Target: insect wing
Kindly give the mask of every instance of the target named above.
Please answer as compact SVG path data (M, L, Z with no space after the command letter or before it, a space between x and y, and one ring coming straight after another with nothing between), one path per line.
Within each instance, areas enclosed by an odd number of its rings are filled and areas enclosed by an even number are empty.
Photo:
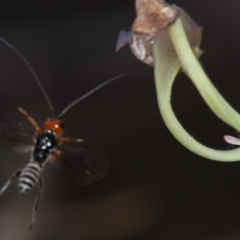
M0 148L8 149L13 150L19 152L27 152L31 150L33 146L32 144L32 140L30 132L26 129L20 118L13 114L4 114L0 119Z
M59 157L51 162L71 179L81 185L87 185L91 184L95 180L99 180L104 177L107 173L109 168L109 162L105 154L97 150L89 151L83 148L72 148L63 146L59 146L58 149L61 153Z

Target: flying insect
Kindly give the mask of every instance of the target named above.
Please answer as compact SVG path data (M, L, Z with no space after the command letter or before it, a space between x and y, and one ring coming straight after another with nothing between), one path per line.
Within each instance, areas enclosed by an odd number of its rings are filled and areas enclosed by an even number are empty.
M74 142L81 143L83 139L77 138L63 137L64 128L63 126L62 119L66 112L78 103L106 85L135 71L132 71L119 75L104 82L91 90L68 105L59 115L55 115L51 101L32 67L22 54L4 39L0 37L0 40L13 50L23 61L31 72L35 80L43 94L48 104L52 117L46 120L42 129L34 118L27 113L27 111L20 107L18 109L26 118L32 126L35 131L35 135L31 135L26 129L20 118L15 118L7 119L4 121L0 121L0 148L9 147L18 152L30 152L30 162L23 168L14 172L0 190L0 196L2 196L9 186L14 178L18 177L18 189L20 194L29 194L37 185L39 188L39 192L33 206L31 222L29 229L31 229L35 220L35 215L44 190L44 184L42 174L45 164L49 162L61 170L74 181L82 185L87 185L91 183L95 180L100 180L106 175L109 169L109 162L105 154L97 150L89 151L81 147L68 147L61 144L67 142Z

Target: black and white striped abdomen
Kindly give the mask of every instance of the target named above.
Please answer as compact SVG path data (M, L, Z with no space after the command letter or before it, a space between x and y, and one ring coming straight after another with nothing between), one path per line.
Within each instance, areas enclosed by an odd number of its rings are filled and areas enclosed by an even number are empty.
M39 164L38 162L34 161L32 162L31 162L24 168L19 176L18 183L18 188L20 193L22 194L26 194L30 192L38 183L40 179L42 170L42 168Z

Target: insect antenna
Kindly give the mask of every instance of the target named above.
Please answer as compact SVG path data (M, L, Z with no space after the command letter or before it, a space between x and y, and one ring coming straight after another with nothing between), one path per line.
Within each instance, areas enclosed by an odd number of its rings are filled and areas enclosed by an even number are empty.
M63 117L64 114L68 111L74 106L78 103L80 102L91 95L105 86L110 83L121 78L138 71L141 70L148 68L150 66L145 66L145 65L130 71L116 76L107 80L94 88L85 94L78 98L67 106L58 116L59 119Z
M52 104L49 97L44 88L41 82L33 68L27 60L23 55L22 53L21 53L14 47L4 39L1 37L0 36L0 41L1 41L15 52L21 59L25 64L32 74L32 75L37 83L44 96L46 100L52 115L53 116L55 116Z

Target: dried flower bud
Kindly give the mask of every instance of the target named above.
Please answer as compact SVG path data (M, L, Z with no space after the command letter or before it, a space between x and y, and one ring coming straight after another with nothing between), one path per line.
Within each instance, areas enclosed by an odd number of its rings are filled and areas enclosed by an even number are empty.
M177 8L166 3L162 0L136 0L136 8L137 16L134 22L132 27L132 31L130 32L121 31L117 43L117 51L122 47L128 43L129 43L132 51L138 59L150 65L153 65L152 46L154 42L154 37L156 32L167 26L177 18L178 12Z

